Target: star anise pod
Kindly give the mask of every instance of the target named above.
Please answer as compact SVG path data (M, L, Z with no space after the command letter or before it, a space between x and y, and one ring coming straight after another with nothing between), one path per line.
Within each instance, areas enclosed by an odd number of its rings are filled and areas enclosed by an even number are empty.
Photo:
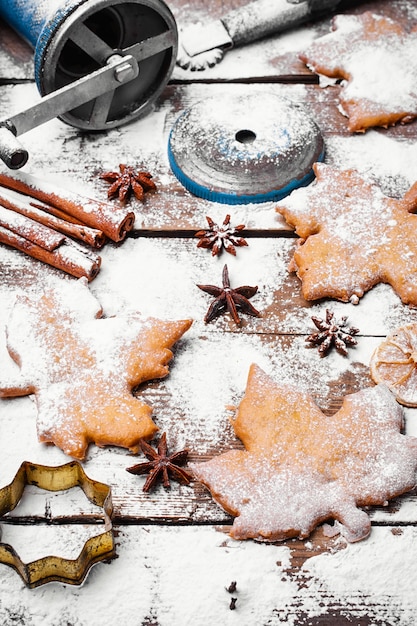
M132 474L141 475L150 473L143 487L143 491L146 492L153 488L159 478L162 478L162 483L165 488L170 488L170 476L178 482L182 484L189 484L193 478L191 474L179 466L186 462L188 455L188 450L184 450L168 455L167 448L166 433L163 433L160 439L156 450L143 440L140 441L140 445L143 452L149 460L145 462L127 468L127 471Z
M255 295L258 289L258 286L242 286L235 289L231 289L227 265L224 265L222 276L222 287L210 285L196 285L202 290L216 298L211 304L204 318L205 323L208 323L226 311L230 313L237 325L241 323L238 313L238 310L253 316L260 316L260 312L256 310L248 300Z
M325 320L314 316L310 317L319 331L309 335L305 340L318 347L318 351L321 356L325 356L332 346L344 356L348 354L347 347L357 345L357 341L352 337L360 332L358 328L346 326L347 320L347 316L343 316L338 322L334 318L334 313L326 309L326 316Z
M100 178L111 184L107 194L109 199L118 196L119 200L124 202L132 191L136 198L142 202L145 192L156 190L156 184L151 180L152 176L149 172L136 170L131 165L119 164L119 172L106 172L100 175Z
M220 253L223 248L229 253L236 257L236 246L248 246L247 241L242 237L236 235L246 227L243 223L233 228L230 224L230 215L228 214L225 218L222 225L218 225L208 215L206 218L209 228L208 230L200 230L195 235L199 240L197 247L212 250L212 255L214 256Z

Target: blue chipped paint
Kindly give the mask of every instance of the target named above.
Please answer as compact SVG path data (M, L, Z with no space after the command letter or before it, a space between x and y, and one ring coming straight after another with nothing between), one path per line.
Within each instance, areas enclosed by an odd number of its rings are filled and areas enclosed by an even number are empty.
M0 0L0 16L24 39L34 48L35 54L34 59L35 79L39 88L46 49L47 49L56 31L65 19L76 9L89 0Z
M240 194L237 192L220 192L192 180L184 173L177 163L171 149L170 144L168 144L168 155L169 163L173 173L182 185L195 196L214 202L223 204L234 205L254 203L261 203L271 201L279 201L291 193L294 189L305 186L311 183L314 178L314 173L312 168L304 177L292 180L283 187L275 189L265 193L249 194ZM323 161L325 154L324 149L316 161Z

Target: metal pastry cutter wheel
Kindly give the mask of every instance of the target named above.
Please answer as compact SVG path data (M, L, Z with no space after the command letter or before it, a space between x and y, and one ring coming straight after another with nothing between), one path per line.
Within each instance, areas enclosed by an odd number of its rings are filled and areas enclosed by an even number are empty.
M312 165L324 158L324 141L317 125L304 107L270 93L254 93L240 97L209 98L198 103L184 112L178 119L171 130L168 146L168 157L173 172L186 189L197 196L216 202L227 204L240 204L276 201L287 195L295 188L309 184L314 176Z
M56 581L68 584L78 585L82 583L90 569L95 563L115 557L115 547L111 521L112 511L111 491L109 486L91 479L87 476L79 463L74 461L64 465L55 467L44 466L24 461L20 467L12 482L0 490L0 515L3 516L15 508L21 499L26 485L35 485L41 489L52 491L67 490L78 485L91 502L103 508L104 532L88 539L77 559L71 560L55 556L47 556L27 564L23 563L16 551L8 544L0 543L0 563L9 565L15 569L29 588L34 588L49 582Z
M74 127L91 131L104 130L119 126L147 113L152 107L167 83L175 66L178 47L177 27L173 15L163 0L0 0L0 14L34 49L34 70L36 83L42 98L36 103L13 115L0 119L0 157L13 170L26 164L28 153L15 138L56 116Z

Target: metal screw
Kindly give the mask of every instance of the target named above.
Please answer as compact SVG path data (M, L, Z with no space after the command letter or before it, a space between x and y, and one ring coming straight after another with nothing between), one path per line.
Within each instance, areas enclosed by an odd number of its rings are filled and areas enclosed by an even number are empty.
M136 68L130 60L126 60L126 62L117 65L114 71L114 76L118 83L124 83L129 81L133 79L137 74ZM107 59L107 64L115 64L119 63L124 58L118 54L114 54Z
M119 83L123 83L132 80L135 76L135 71L133 67L127 62L119 66L115 70L115 78Z

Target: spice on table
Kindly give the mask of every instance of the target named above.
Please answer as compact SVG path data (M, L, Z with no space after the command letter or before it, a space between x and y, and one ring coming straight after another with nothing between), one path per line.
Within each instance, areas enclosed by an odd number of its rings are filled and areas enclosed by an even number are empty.
M353 337L360 332L358 328L346 326L348 316L344 316L338 321L334 319L334 313L326 308L326 317L324 320L313 315L311 318L319 332L312 333L305 340L311 343L315 346L318 346L318 351L321 356L325 356L333 345L339 353L346 356L348 347L357 345L357 341Z
M168 455L166 433L163 433L160 439L156 450L143 440L139 441L143 453L150 460L130 467L125 470L132 474L141 475L150 473L143 487L144 492L150 491L155 485L158 479L162 477L162 483L165 488L170 488L170 476L178 482L182 484L189 484L193 478L191 474L179 466L186 462L188 455L188 450L184 450Z
M236 581L232 581L228 587L227 586L226 591L229 593L233 593L235 592L237 588L237 584Z
M63 242L53 250L48 250L27 238L11 230L0 225L0 243L4 244L25 253L29 256L78 278L84 277L90 282L95 278L100 270L101 264L101 257L93 252L85 249L68 238L64 238Z
M106 239L102 231L89 227L84 224L77 223L71 216L65 215L57 209L51 206L24 195L0 187L0 206L24 216L42 225L87 244L95 248L101 248L105 243Z
M100 178L111 184L107 194L109 199L113 198L117 196L121 202L125 202L132 192L139 201L143 201L145 192L156 191L156 186L152 179L151 172L137 170L131 166L124 164L119 164L119 172L114 171L106 172L100 175Z
M230 215L227 213L222 225L216 224L210 216L205 216L208 223L209 229L198 231L194 236L200 239L196 247L212 250L212 256L218 255L222 249L236 257L236 247L247 246L248 242L237 234L245 228L244 223L234 227L230 225Z
M97 229L114 242L122 241L134 225L135 216L132 211L122 207L118 207L108 202L103 202L79 194L69 189L65 189L34 175L23 173L16 173L12 176L0 172L0 185L39 201L59 210L61 218L64 214L68 216L68 221L75 219L77 223ZM36 202L33 206L39 206Z
M257 293L258 286L243 286L233 289L231 288L230 283L228 269L227 265L224 265L222 276L222 287L211 285L198 284L197 287L215 297L208 310L204 318L206 324L228 310L236 324L242 323L238 314L238 310L253 316L260 316L260 313L248 300Z

